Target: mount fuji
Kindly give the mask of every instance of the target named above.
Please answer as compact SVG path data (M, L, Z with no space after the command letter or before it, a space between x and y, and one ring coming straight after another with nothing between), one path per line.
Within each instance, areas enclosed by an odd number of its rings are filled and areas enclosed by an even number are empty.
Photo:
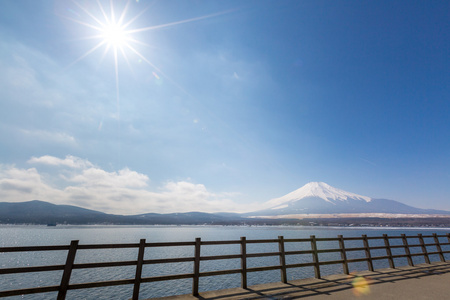
M446 211L429 209L422 209L409 206L397 201L385 199L377 199L348 192L331 186L323 182L310 182L302 187L284 196L267 201L264 206L269 208L245 214L253 217L303 214L372 214L376 213L389 214L450 214L450 212Z

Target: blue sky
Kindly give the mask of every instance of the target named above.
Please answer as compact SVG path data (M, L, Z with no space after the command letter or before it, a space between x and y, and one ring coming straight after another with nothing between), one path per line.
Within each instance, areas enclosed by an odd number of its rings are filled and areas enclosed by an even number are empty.
M450 210L450 5L448 1L165 1L130 1L123 21L133 21L125 30L144 29L129 34L128 47L122 43L115 65L113 46L106 51L106 43L89 53L104 38L91 38L100 32L86 24L99 26L95 18L104 23L101 7L111 19L110 1L27 1L3 0L0 15L0 201L18 202L38 199L60 204L71 204L114 213L197 211L245 211L259 208L265 201L285 195L311 181L322 181L341 189L375 198L388 198L418 207ZM112 1L117 21L127 1Z

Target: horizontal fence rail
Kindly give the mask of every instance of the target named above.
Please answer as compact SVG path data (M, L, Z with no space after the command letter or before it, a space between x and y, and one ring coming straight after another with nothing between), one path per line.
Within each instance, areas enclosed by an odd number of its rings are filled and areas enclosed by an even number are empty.
M395 259L403 258L407 260L408 265L413 266L413 257L422 257L426 263L431 264L430 255L437 255L440 262L446 262L445 256L450 250L443 251L443 247L450 249L450 233L443 235L436 234L408 236L404 234L397 236L378 236L344 237L340 234L335 238L318 238L313 235L309 238L295 239L288 239L281 236L275 239L247 240L245 236L238 240L216 241L202 241L199 237L192 242L171 242L147 243L145 239L141 239L139 243L123 244L101 244L81 245L76 240L65 246L0 247L0 254L16 252L67 251L67 256L65 265L33 266L0 269L0 278L9 274L55 271L62 271L62 276L59 285L0 291L0 297L53 292L58 292L57 299L65 299L68 290L72 290L124 285L133 285L133 292L132 299L138 299L141 284L153 282L184 279L192 279L192 295L199 296L199 283L202 277L232 274L241 274L241 288L247 288L247 279L248 273L274 270L280 270L280 281L287 283L287 269L313 267L316 278L321 278L321 266L330 265L342 265L343 273L349 274L349 263L366 262L368 271L374 271L373 261L386 260L391 268L396 268ZM70 283L72 270L82 269L118 267L135 266L135 277L124 279L105 281L78 283ZM78 250L115 249L133 248L138 250L137 260L90 263L74 263ZM194 263L192 273L166 275L162 276L142 277L142 270L145 265L160 264L170 264L188 262ZM193 247L193 257L185 257L154 259L145 259L145 250L157 247ZM202 261L223 260L230 260L235 259L240 260L240 268L201 272L200 267ZM238 245L241 253L225 255L201 256L202 246L214 246L217 245ZM279 257L279 264L275 265L258 267L248 267L247 263L249 259L258 257ZM272 252L248 253L248 246L254 244L272 244L278 247L278 251ZM311 255L311 262L290 264L285 261L289 255ZM319 249L318 244L322 242L336 242L340 247L328 249ZM320 254L337 253L341 259L335 260L320 260ZM286 245L299 242L302 246L296 250L286 250ZM346 242L357 241L362 242L362 247L346 247ZM348 259L349 254L354 252L364 253L363 257ZM376 250L385 251L385 255L378 256L373 255ZM403 250L403 254L392 254L395 249ZM426 243L425 239L432 239L433 243ZM447 239L447 242L441 242L439 238ZM435 251L429 251L428 247L434 247ZM414 239L419 243L410 243ZM373 245L375 241L379 241L378 245Z

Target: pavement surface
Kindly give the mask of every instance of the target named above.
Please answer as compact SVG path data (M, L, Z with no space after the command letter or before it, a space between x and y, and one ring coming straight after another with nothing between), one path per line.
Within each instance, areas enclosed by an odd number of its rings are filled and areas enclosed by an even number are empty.
M439 262L430 264L423 264L412 267L407 266L394 269L380 269L373 272L368 271L360 272L349 275L344 274L328 276L321 279L304 279L291 281L285 284L281 283L275 283L252 286L246 289L236 288L216 291L202 292L199 296L183 295L151 299L166 300L184 300L205 299L214 300L249 299L295 299L310 298L316 300L331 299L335 300L360 299L368 300L391 299L399 300L424 299L450 299L450 262Z

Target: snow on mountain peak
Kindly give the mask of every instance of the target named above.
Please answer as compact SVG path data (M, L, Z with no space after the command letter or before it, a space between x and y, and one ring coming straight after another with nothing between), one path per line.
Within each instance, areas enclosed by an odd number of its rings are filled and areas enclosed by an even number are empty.
M310 182L302 187L284 196L270 200L268 203L274 209L280 208L281 205L286 206L290 202L294 202L304 198L313 197L317 197L322 199L333 204L337 201L359 200L361 201L370 202L372 198L348 192L338 189L327 184L323 182Z

